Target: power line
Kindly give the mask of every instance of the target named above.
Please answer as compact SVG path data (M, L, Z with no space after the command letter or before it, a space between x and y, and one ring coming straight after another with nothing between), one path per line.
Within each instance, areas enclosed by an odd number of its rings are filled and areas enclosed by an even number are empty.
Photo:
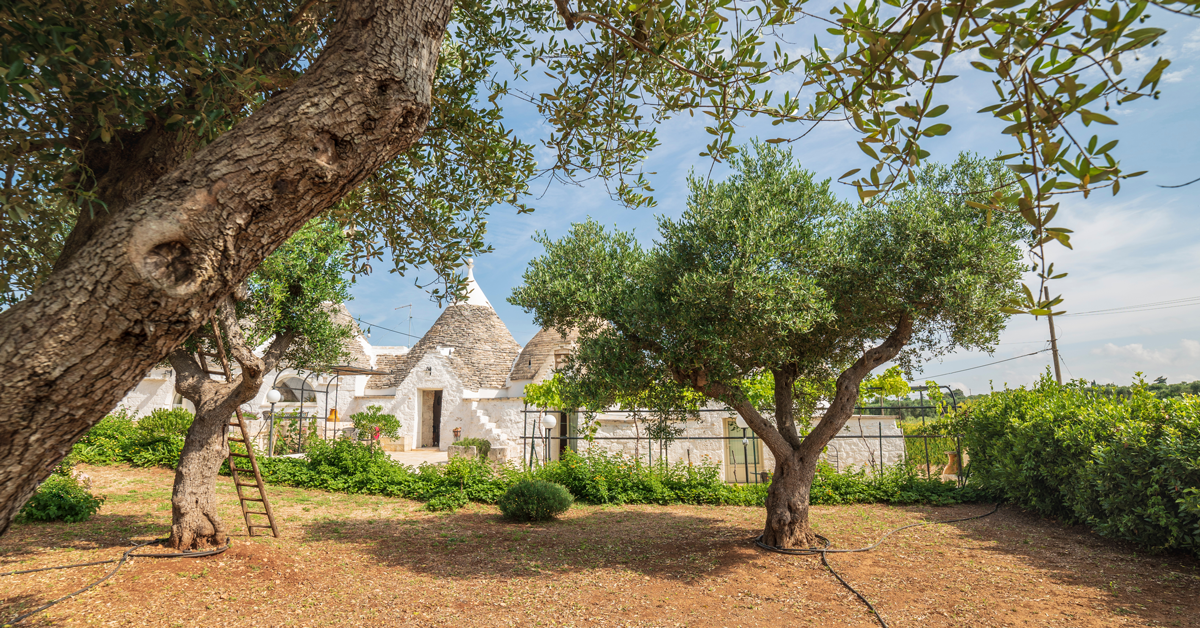
M1158 187L1163 188L1181 188L1190 185L1194 183L1200 182L1200 177L1189 182L1178 185L1158 185Z
M368 326L368 332L370 328L375 328L393 333L411 337L420 340L424 336L418 336L391 329L365 321L357 317L351 316L352 319ZM511 351L492 349L480 347L466 347L455 345L439 345L442 346L467 351L490 352L499 353L508 356L512 355ZM520 349L517 350L519 355Z
M1200 296L1193 296L1184 298L1112 308L1080 312L1069 312L1059 316L1075 316L1132 313L1137 312L1158 310L1159 309L1167 309L1200 305Z
M1038 351L1010 358L989 363L977 366L932 376L922 376L931 379L978 369L1010 361L1043 353L1050 350L1049 347Z
M412 334L390 329L373 323L371 323L357 317L352 316L351 319L368 326L368 332L370 328L375 328L405 336L408 336L419 340L422 337Z

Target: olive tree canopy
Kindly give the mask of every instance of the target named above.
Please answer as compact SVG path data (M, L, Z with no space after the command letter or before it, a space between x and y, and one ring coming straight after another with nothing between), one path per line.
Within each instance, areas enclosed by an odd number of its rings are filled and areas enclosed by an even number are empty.
M547 252L533 261L509 301L534 313L537 324L558 329L580 328L578 370L602 379L612 373L667 376L737 410L775 455L776 468L767 503L766 543L782 547L807 547L813 539L808 520L808 493L822 449L850 417L863 378L890 359L911 364L918 358L964 348L990 350L1007 318L1000 308L1015 301L1022 264L1020 234L1008 221L991 221L966 203L970 196L949 196L933 185L911 187L891 205L853 206L840 201L786 152L758 143L732 160L734 175L722 182L690 178L688 205L680 219L660 218L658 238L650 248L642 248L631 233L607 230L595 221L578 224L560 241L537 236ZM795 385L801 380L834 380L833 399L815 427L806 434L807 417L795 417ZM743 383L765 370L773 375L775 410L767 416L752 404ZM959 170L972 168L971 160L956 163Z

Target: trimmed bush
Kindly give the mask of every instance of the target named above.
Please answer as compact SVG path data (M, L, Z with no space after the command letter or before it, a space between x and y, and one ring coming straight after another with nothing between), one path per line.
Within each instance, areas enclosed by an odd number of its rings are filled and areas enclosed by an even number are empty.
M541 480L524 479L515 484L499 499L498 506L505 517L519 521L543 521L551 519L567 511L574 500L566 488L558 484Z
M491 448L491 442L482 438L466 438L452 444L459 446L468 447L472 446L477 448L477 454L482 459L487 459L489 453Z
M1134 384L1130 397L1109 396L1088 388L1082 381L1060 386L1046 374L1033 388L1001 391L967 404L958 410L958 418L971 459L966 471L973 486L993 497L1007 499L1046 516L1088 525L1102 535L1139 544L1154 550L1179 549L1200 555L1200 398L1157 400L1142 380Z
M40 522L61 521L73 523L88 520L99 510L105 500L104 496L94 496L75 479L68 474L54 473L40 485L33 497L21 508L16 519L21 522Z

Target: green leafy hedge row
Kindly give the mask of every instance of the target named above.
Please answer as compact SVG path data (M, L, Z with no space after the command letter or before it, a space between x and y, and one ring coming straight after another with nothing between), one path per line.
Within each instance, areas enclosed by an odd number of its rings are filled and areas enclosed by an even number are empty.
M1047 516L1088 525L1102 535L1133 542L1152 549L1180 549L1200 555L1200 397L1160 400L1154 396L1143 381L1136 382L1129 397L1108 396L1086 388L1085 381L1060 386L1046 375L1032 389L1005 390L968 403L958 410L956 419L971 461L967 470L972 485L988 496L1009 500Z
M434 503L432 509L468 501L494 504L513 484L525 478L549 481L566 487L576 500L596 504L701 504L762 506L765 500L768 485L732 485L722 482L718 465L689 466L682 464L647 466L620 455L597 452L580 455L568 452L563 459L530 471L457 457L444 465L423 465L415 470L395 462L383 451L346 440L329 443L315 442L304 458L259 458L260 469L268 483L341 492L396 496ZM975 493L937 480L925 480L903 468L892 469L881 476L863 471L838 473L823 465L812 488L811 501L815 504L876 503L925 503L946 504L975 500Z
M568 451L562 459L531 471L491 464L483 460L454 459L444 465L424 465L415 469L399 464L378 448L345 440L327 442L315 439L306 452L306 458L257 458L266 483L339 492L396 496L426 502L429 510L451 510L470 501L493 504L520 479L544 480L564 486L579 501L596 504L699 504L761 506L765 500L768 485L730 485L723 481L719 465L648 465L617 454L593 451L581 456ZM176 467L190 417L173 410L133 421L120 414L105 418L76 445L74 453L77 460L94 464L127 463L136 466ZM893 468L881 475L863 471L838 473L822 465L812 488L811 499L813 504L881 503L923 503L946 504L973 500L974 493L937 480L924 480L906 468Z

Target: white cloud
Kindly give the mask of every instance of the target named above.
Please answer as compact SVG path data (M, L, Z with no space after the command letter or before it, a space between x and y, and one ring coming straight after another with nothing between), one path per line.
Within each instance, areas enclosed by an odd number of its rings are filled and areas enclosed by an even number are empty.
M1191 73L1191 68L1186 68L1179 71L1166 73L1162 77L1162 81L1165 83L1177 83L1182 82L1187 75Z
M1200 342L1188 339L1182 339L1179 350L1171 348L1155 350L1147 349L1142 343L1135 343L1119 346L1113 343L1106 343L1100 347L1094 349L1090 352L1096 356L1122 359L1137 364L1159 366L1166 366L1189 363L1200 357Z
M1182 46L1183 50L1191 52L1194 51L1200 51L1200 28L1196 28L1186 39Z

